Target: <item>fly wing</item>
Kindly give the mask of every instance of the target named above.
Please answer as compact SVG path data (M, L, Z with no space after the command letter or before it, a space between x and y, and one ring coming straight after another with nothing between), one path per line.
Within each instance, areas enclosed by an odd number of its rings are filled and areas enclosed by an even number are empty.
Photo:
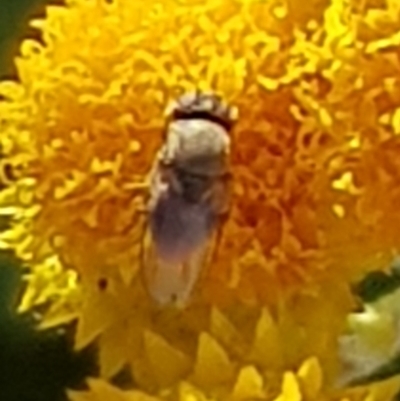
M156 251L154 242L150 239L146 248L144 256L144 277L147 290L152 299L162 306L171 305L182 307L186 306L188 302L200 275L205 265L208 252L208 247L205 243L197 249L183 262L171 262L160 258Z
M205 204L188 204L178 195L170 193L160 199L156 204L154 210L150 211L148 228L144 240L144 276L147 288L151 297L160 304L171 304L182 305L186 304L204 266L217 221L209 205Z

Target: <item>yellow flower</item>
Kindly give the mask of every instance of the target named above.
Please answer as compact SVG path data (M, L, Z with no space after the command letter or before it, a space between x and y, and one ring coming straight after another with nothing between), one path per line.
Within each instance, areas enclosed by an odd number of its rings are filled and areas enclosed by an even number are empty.
M399 202L400 166L398 161L400 102L399 48L400 4L395 0L385 2L338 0L204 0L162 0L156 3L137 0L68 0L65 6L48 6L46 18L31 23L42 31L42 41L25 40L15 61L20 81L0 83L0 140L3 154L1 179L8 185L0 194L1 213L13 213L13 227L1 236L1 247L11 247L31 270L21 307L22 311L43 303L50 306L41 326L47 327L78 318L76 349L98 339L101 374L108 378L128 363L140 390L147 394L178 390L183 379L199 389L203 396L219 399L248 389L255 398L262 393L283 400L302 399L301 376L291 373L312 355L318 359L326 385L309 384L316 395L331 387L339 367L337 342L353 304L349 284L373 268L384 268L400 246ZM230 217L226 224L215 260L205 270L189 306L182 311L158 308L147 295L141 279L140 248L145 217L141 211L148 191L146 176L162 139L164 107L177 95L196 88L218 92L239 108L241 118L233 133L234 198Z
M272 401L309 401L313 400L326 401L388 401L393 399L397 392L400 384L400 377L395 377L382 382L373 384L366 388L360 387L349 390L340 396L333 391L329 395L321 393L323 378L320 365L316 359L310 358L303 363L297 372L286 371L281 380L281 385L278 391L278 395L267 398L265 394L268 383L264 381L257 369L252 366L247 366L240 371L230 392L224 396L224 400L234 401L254 399L268 399ZM69 391L70 401L152 401L169 399L172 393L170 390L159 396L150 396L140 391L122 391L101 380L95 379L89 379L89 391L83 392ZM178 401L211 401L215 399L204 395L197 387L185 382L180 382L174 394Z
M394 244L380 231L395 233L395 224L369 225L372 214L360 215L360 208L369 206L368 188L381 182L372 177L342 188L339 183L342 175L355 180L371 151L352 148L354 138L367 142L366 126L372 117L364 112L365 106L377 107L366 95L381 88L383 79L396 80L391 70L370 74L369 55L360 50L350 6L341 1L321 1L308 7L271 1L225 1L200 2L163 1L149 8L139 1L70 1L66 7L48 7L46 20L31 23L42 30L44 44L30 40L24 42L16 62L21 83L3 82L0 91L6 99L1 103L3 141L9 164L20 167L20 178L10 189L3 206L14 195L12 206L22 207L20 219L13 229L18 255L33 265L41 264L46 257L56 254L63 266L70 266L91 282L120 274L128 284L138 270L139 241L142 231L140 208L146 193L145 177L161 139L164 105L179 93L198 87L217 91L239 106L241 118L234 135L235 203L223 237L218 258L204 285L204 294L214 302L225 300L233 295L245 301L273 304L281 293L319 285L320 281L350 280L372 266L385 265ZM377 55L377 64L386 62L385 55ZM361 88L347 89L355 79ZM366 84L366 74L372 75ZM397 138L393 131L391 141Z

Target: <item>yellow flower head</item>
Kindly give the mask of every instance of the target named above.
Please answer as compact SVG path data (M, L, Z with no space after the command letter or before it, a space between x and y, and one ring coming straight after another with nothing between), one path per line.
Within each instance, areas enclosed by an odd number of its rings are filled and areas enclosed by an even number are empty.
M241 118L233 135L234 203L218 255L203 291L214 300L224 298L232 292L241 299L252 302L273 303L279 293L315 283L329 275L334 280L352 277L369 266L386 262L385 254L392 250L397 225L388 223L383 213L360 213L372 203L390 209L389 199L368 193L369 185L394 185L386 180L368 176L367 166L374 166L377 148L369 149L371 113L363 111L368 105L378 114L372 95L382 87L382 74L395 81L393 69L371 74L370 56L360 47L367 39L357 38L350 6L340 1L320 2L304 9L296 4L265 1L160 2L150 7L139 2L70 1L66 7L48 7L46 20L31 22L42 31L43 43L27 40L21 45L21 55L16 61L21 83L4 82L1 86L2 101L3 146L10 165L21 168L20 177L5 195L4 206L21 206L23 213L7 242L15 241L18 254L33 265L42 263L46 257L56 254L62 263L91 278L112 275L118 270L128 282L137 271L139 244L142 233L139 210L146 194L145 177L161 141L164 105L179 94L196 88L217 91L239 107ZM395 132L389 133L384 143L396 141ZM355 140L365 143L365 152L354 146ZM393 234L383 245L382 231ZM347 89L355 79L360 88ZM375 63L389 63L383 55ZM373 214L382 223L372 225Z
M354 388L341 394L333 392L328 395L321 393L321 386L323 378L321 374L321 369L316 360L311 358L307 360L302 364L297 372L287 371L281 380L280 393L273 401L305 401L309 400L338 401L388 401L394 399L400 383L400 377L395 377L372 385L368 388ZM69 394L71 401L159 401L164 398L151 397L140 391L122 391L100 380L92 379L89 382L90 391L82 392L71 391ZM226 399L231 401L257 399L266 399L265 392L262 388L262 379L255 369L250 366L242 369L237 379L233 392ZM212 401L214 398L207 397L194 386L182 381L176 394L178 401Z
M336 341L345 324L345 316L352 306L348 283L373 268L383 268L400 246L398 149L400 145L399 4L396 0L379 1L323 0L162 0L154 3L137 0L68 0L65 6L48 6L45 19L31 22L41 33L41 41L25 40L16 61L20 81L0 83L0 121L2 153L2 179L9 185L1 194L2 213L14 213L12 229L2 235L2 245L13 248L32 271L21 309L45 302L49 308L42 325L49 326L78 317L77 349L99 337L102 374L108 377L129 362L139 387L153 393L173 386L184 377L217 398L235 393L239 385L266 392L263 382L273 383L266 394L278 396L281 373L301 365L301 361L315 354L320 360L329 384L336 367ZM216 92L238 107L240 118L232 134L233 203L215 259L204 271L189 307L184 312L157 308L142 287L140 255L145 205L148 189L146 177L162 139L165 106L180 94L197 89ZM284 395L282 400L302 398Z

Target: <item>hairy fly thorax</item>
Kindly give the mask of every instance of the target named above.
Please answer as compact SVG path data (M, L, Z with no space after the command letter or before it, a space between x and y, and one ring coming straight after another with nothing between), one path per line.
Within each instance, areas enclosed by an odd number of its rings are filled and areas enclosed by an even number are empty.
M223 103L221 99L212 94L193 93L183 96L170 108L166 130L165 141L156 157L151 173L151 187L149 203L149 233L152 245L148 253L151 257L146 258L144 269L147 288L153 299L162 304L185 304L193 289L205 260L207 246L212 238L215 231L228 211L230 199L230 165L229 161L230 145L229 131L235 117L232 109Z
M215 181L229 177L229 161L230 139L224 128L212 121L195 119L191 120L180 120L171 122L168 128L167 138L156 162L159 172L165 183L169 185L169 190L178 194L188 202L204 202L210 195Z

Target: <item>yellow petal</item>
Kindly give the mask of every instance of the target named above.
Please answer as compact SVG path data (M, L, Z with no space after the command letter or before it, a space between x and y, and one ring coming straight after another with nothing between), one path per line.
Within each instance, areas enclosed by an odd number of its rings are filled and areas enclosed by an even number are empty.
M212 401L204 395L204 393L192 385L186 382L182 382L179 386L179 401Z
M297 375L302 392L308 399L313 399L317 397L318 393L321 389L323 380L323 373L320 364L316 358L309 358L302 364L298 371Z
M67 392L68 398L72 401L124 401L123 392L117 388L113 386L102 380L96 379L89 379L88 382L90 388L90 392L81 392L71 391Z
M79 314L78 309L78 305L70 302L62 298L59 302L55 302L46 312L43 317L39 325L39 329L47 329L69 323L74 320L78 318Z
M255 398L260 398L260 399L265 397L264 385L262 377L254 366L248 366L241 369L240 371L232 392L232 396L233 400L245 400Z
M251 358L262 366L268 368L275 368L281 366L282 362L282 351L279 337L279 332L276 325L267 309L263 309L257 325L254 341L251 353Z
M157 397L154 397L143 392L139 391L128 391L124 393L124 401L162 401L162 399Z
M75 391L68 391L67 394L70 401L161 401L161 399L149 395L143 392L139 391L123 391L117 388L112 386L105 381L89 379L90 391L81 392Z
M219 383L223 383L228 381L232 378L233 370L231 363L228 356L225 351L217 341L207 333L204 332L200 335L196 363L194 370L194 377L195 381L205 387L211 387Z
M150 331L146 331L144 335L144 344L146 351L147 358L151 366L155 378L160 386L168 386L184 376L187 373L190 366L188 358L180 351L172 346L163 338L159 335Z
M278 89L279 87L279 80L270 78L265 76L260 75L258 76L257 77L257 81L261 86L270 91L274 91Z
M273 401L301 401L303 398L295 375L291 372L285 372L283 379L282 387L281 390L281 394Z
M116 306L115 301L110 295L98 292L90 294L85 301L82 308L75 337L75 349L79 350L83 348L96 338L100 334L104 331L111 325L113 321L118 320L118 310Z
M370 390L368 395L364 401L384 401L393 400L395 396L399 393L400 389L400 376L396 376L381 382L376 383L376 384L371 386Z
M211 312L210 325L210 333L222 344L237 354L243 354L244 351L243 340L237 330L218 308L213 308Z
M84 392L72 391L67 391L67 395L69 400L72 401L95 401L92 395L88 393Z
M99 342L99 360L101 376L107 378L109 378L116 374L124 365L127 361L127 355L126 350L128 345L125 326L122 321L121 324L116 324L112 326L101 335Z

